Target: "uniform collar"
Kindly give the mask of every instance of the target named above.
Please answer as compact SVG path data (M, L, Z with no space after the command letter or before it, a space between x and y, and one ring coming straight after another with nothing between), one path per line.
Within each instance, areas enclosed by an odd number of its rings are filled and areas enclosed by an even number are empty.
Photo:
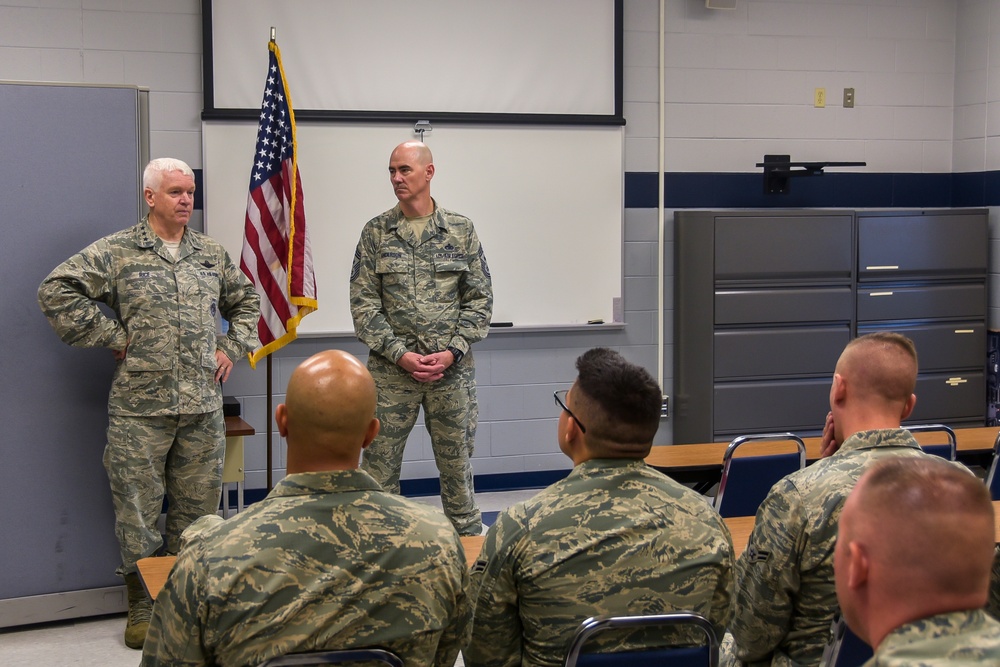
M387 229L394 232L405 217L401 209L401 207L398 203L391 211L392 212L387 223ZM446 228L443 218L440 214L440 209L432 196L434 207L430 220L439 228Z
M837 452L872 449L879 447L909 447L919 449L920 445L908 430L901 428L893 428L889 429L877 429L857 432L846 439Z
M157 247L157 242L161 246L163 245L162 240L157 236L153 230L147 214L141 218L140 222L135 228L134 239L136 244L139 248L150 249ZM194 250L200 251L204 248L202 244L197 238L186 226L181 241L180 249L181 247L180 257L186 256L184 249L188 246Z
M328 471L297 473L288 475L278 482L268 496L284 497L328 493L335 493L357 491L383 491L382 487L366 472L359 469L342 471Z

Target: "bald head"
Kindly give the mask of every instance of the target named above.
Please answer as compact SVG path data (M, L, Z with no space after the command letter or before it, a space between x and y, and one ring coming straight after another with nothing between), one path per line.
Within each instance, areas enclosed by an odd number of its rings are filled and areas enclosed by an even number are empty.
M963 468L935 457L895 457L883 460L865 472L846 501L840 519L836 559L837 592L847 620L859 635L876 645L890 631L903 623L945 612L982 608L987 600L995 538L994 514L989 494L983 482Z
M431 151L427 145L419 141L408 141L400 144L393 150L390 158L390 162L400 160L424 166L434 163Z
M285 403L277 407L276 416L279 432L286 438L288 446L288 473L357 467L361 450L369 444L378 431L378 422L375 418L376 392L374 381L364 365L351 355L340 350L329 350L314 355L298 366L289 379Z

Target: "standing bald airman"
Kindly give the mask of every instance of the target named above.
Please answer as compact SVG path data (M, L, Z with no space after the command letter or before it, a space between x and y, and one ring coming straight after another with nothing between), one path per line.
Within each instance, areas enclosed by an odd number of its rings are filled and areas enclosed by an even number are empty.
M372 350L367 364L379 388L378 416L383 428L377 440L366 450L362 467L390 491L398 493L405 442L416 421L421 405L439 473L443 508L461 535L479 535L482 529L481 514L475 501L471 462L478 417L474 359L469 346L487 336L492 312L493 296L491 279L484 252L470 219L437 206L429 191L435 169L430 151L422 142L406 142L396 147L390 156L389 175L399 205L366 223L357 246L350 281L350 300L356 336Z

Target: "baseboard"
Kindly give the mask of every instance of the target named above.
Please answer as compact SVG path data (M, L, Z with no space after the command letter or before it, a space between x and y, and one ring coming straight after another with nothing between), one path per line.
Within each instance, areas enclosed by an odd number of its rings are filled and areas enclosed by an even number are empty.
M15 598L0 600L0 627L9 627L56 621L71 620L84 617L123 613L127 612L128 606L126 589L124 585Z

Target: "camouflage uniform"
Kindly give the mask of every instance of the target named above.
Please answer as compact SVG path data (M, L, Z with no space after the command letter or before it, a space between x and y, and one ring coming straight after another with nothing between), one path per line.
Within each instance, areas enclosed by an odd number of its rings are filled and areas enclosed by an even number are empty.
M110 390L108 440L103 459L111 483L122 562L119 574L135 571L135 560L154 554L163 544L156 525L165 493L169 499L167 549L175 552L181 531L197 517L218 510L225 437L221 385L214 380L217 348L234 361L258 346L256 326L259 315L259 296L219 243L189 228L184 233L176 261L144 218L136 226L100 239L55 268L40 286L38 296L42 310L61 339L73 346L127 349L126 358L117 365ZM231 323L227 337L217 336L217 312ZM118 318L109 318L98 308L98 301L110 307Z
M996 619L1000 621L1000 546L995 551L993 564L991 572L991 580L988 601L986 607L987 612Z
M1000 623L980 610L947 613L908 623L896 628L885 637L872 659L865 663L865 667L980 667L988 665L1000 665Z
M862 431L846 439L836 454L789 475L775 484L757 511L755 525L746 550L736 562L734 614L723 648L722 665L769 665L784 667L795 665L818 665L830 636L831 623L838 608L834 583L833 556L839 516L845 499L862 473L879 459L892 456L926 456L908 431L901 429Z
M351 275L350 298L356 336L372 350L367 365L379 389L377 414L382 426L377 439L364 451L362 467L391 492L398 493L404 446L422 404L440 478L444 510L460 534L479 535L482 529L481 516L473 495L471 460L478 417L474 360L469 346L487 336L492 310L493 295L490 275L483 251L470 219L436 206L429 224L418 238L409 225L399 225L404 218L399 205L366 223L357 246ZM424 354L442 351L451 346L466 356L446 370L443 378L427 384L416 381L396 363L407 351Z
M731 615L733 547L727 527L706 499L639 461L622 459L595 459L577 465L565 479L501 513L488 532L479 560L473 565L470 597L474 600L473 635L464 660L469 667L562 665L569 643L583 619L600 614L650 614L691 609L712 621L720 637ZM593 643L597 648L649 646L649 635L608 636ZM674 634L665 641L683 643L693 640L691 635Z
M187 531L176 563L155 604L141 663L145 667L211 665L233 667L257 664L287 652L379 646L399 654L408 667L452 666L468 638L470 611L466 595L468 576L463 548L455 531L438 509L384 492L366 472L355 470L290 474L280 481L266 498L226 522L213 515L197 521Z

